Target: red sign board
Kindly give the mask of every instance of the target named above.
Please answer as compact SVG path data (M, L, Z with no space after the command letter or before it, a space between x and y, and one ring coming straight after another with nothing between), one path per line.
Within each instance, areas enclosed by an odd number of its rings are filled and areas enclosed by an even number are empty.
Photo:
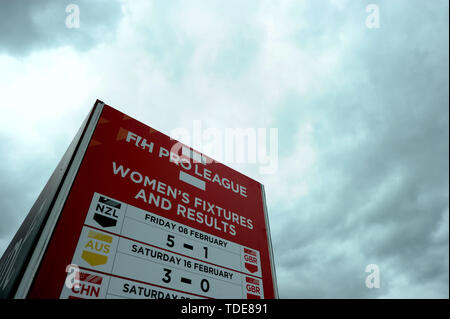
M26 295L30 298L267 298L276 298L276 290L263 188L260 183L192 149L108 106L101 103L96 122L80 164L39 262ZM77 270L76 276L67 269L71 267Z

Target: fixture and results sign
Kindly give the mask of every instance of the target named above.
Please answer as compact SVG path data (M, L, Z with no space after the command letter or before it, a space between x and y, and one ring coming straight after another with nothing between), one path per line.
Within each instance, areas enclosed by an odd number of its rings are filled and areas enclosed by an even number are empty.
M207 298L241 298L246 299L277 298L276 284L263 186L258 182L184 145L97 100L64 179L47 212L48 217L36 242L14 296L21 298L139 298L162 299Z

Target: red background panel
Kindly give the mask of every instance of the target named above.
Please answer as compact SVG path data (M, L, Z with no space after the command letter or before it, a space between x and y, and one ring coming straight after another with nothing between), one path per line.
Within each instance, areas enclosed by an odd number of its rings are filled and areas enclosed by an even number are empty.
M131 118L109 106L105 105L62 212L60 216L28 296L30 298L59 298L66 275L65 268L71 262L94 191L99 193L214 235L260 251L265 298L274 298L274 293L268 245L260 183L222 164L216 162L206 165L206 168L247 188L247 198L224 188L216 183L206 181L206 190L204 191L178 180L181 167L169 162L167 157L158 158L159 146L169 150L176 142L165 135ZM170 211L160 210L134 197L145 186L133 183L128 176L124 179L113 173L113 161L120 165L162 182L190 194L191 201L197 196L214 204L252 220L253 229L236 225L236 235L234 236L185 218L176 214L176 204L181 202L181 197L176 201L170 199L173 204ZM154 143L153 154L148 153L148 149L144 150L125 140L124 128ZM185 172L194 175L193 170ZM190 204L183 206L194 207Z

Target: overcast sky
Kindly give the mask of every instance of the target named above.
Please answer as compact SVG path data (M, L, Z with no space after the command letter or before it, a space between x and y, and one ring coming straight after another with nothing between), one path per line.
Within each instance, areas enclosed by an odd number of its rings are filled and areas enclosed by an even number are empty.
M114 1L0 0L0 220L0 255L4 251L62 156L96 98L167 134L177 127L191 128L194 120L201 120L205 127L278 128L279 167L275 174L261 175L256 164L230 165L265 184L280 296L288 298L449 298L449 0L382 0L206 1ZM377 264L380 270L381 288L368 289L365 284L367 264ZM71 2L80 8L80 28L66 28L66 9ZM379 10L379 26L372 29L374 20L366 18L374 11L365 12L368 4L375 4Z

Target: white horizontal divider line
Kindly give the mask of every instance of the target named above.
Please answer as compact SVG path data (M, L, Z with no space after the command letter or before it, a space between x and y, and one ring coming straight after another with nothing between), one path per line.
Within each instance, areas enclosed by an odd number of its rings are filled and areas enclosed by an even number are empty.
M205 181L203 181L198 178L186 173L185 172L180 170L179 179L184 182L196 187L204 191L205 191Z

